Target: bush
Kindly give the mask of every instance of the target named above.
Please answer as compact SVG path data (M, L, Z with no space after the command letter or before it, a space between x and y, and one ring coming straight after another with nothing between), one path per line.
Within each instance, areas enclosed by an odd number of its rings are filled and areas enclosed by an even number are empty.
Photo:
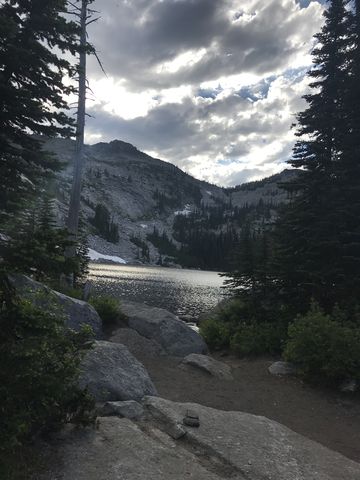
M232 325L236 325L243 321L245 315L247 317L247 309L245 304L242 300L238 298L234 298L227 302L223 305L221 304L218 311L217 316L222 321Z
M115 325L126 321L126 315L121 311L120 306L120 302L113 297L109 296L101 295L103 296L97 296L90 298L90 303L95 309L101 318L104 325Z
M347 378L360 378L360 330L341 323L330 316L323 313L317 305L313 304L309 312L305 316L300 316L289 326L288 333L289 337L284 354L286 360L297 364L300 374L310 380L322 380L328 383L336 383ZM339 313L337 309L335 318L339 318Z
M271 354L270 355L280 354L282 350L284 339L286 336L286 330L279 325L266 323L254 323L250 324L244 324L238 327L235 333L231 336L230 345L231 349L239 356Z
M219 344L223 347L230 347L238 356L269 354L277 354L281 353L284 342L287 336L287 322L283 311L274 311L273 316L277 320L272 322L262 321L261 308L255 305L246 297L233 299L220 308L216 315L215 320L209 326L205 324L207 330L203 335L210 347Z
M211 318L201 322L199 328L200 333L203 337L208 346L212 350L218 350L229 346L230 336L230 329L225 323L218 319Z
M85 329L79 333L65 329L63 317L56 311L44 311L25 300L19 300L6 290L6 295L0 292L0 362L2 366L0 373L0 463L4 470L7 453L13 451L33 434L54 429L65 423L72 422L87 424L94 421L94 402L88 393L76 387L80 362L85 351L91 348L91 330Z

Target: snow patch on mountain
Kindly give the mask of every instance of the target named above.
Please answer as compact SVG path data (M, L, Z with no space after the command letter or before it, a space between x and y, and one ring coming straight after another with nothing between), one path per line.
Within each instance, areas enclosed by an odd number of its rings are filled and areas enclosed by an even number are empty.
M122 264L126 264L127 262L123 259L117 256L107 255L102 254L92 249L88 249L88 254L89 256L91 261L97 261L102 260L109 261L115 263Z

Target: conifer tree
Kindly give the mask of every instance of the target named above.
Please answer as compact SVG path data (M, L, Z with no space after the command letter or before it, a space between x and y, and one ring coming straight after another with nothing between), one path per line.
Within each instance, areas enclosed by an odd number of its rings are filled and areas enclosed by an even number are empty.
M312 296L326 308L331 308L335 302L345 302L359 290L359 275L347 267L345 242L348 236L350 251L354 236L354 230L358 229L359 218L354 212L344 218L344 212L351 207L352 200L347 192L352 180L347 175L347 163L359 164L359 157L346 153L348 138L353 136L351 132L353 120L349 116L349 99L355 86L349 80L349 52L354 50L351 38L349 24L350 14L346 7L348 2L343 0L332 0L325 14L325 24L321 32L316 37L319 42L313 53L315 66L308 75L315 80L309 86L314 90L304 97L309 105L306 110L298 115L298 134L300 138L295 147L291 165L300 169L295 181L286 184L286 189L293 193L293 200L280 217L276 233L278 241L275 268L280 284L279 291L283 293L286 302L296 305L299 310L307 309Z
M78 26L63 15L67 9L67 0L50 0L16 1L4 0L0 6L0 175L1 182L0 195L0 214L2 220L18 210L30 196L34 194L40 179L57 167L57 162L53 156L41 151L41 141L39 135L49 137L70 135L72 131L72 122L65 112L68 107L64 96L75 91L72 86L65 86L63 80L65 75L72 77L77 73L72 65L58 52L75 54L77 50Z

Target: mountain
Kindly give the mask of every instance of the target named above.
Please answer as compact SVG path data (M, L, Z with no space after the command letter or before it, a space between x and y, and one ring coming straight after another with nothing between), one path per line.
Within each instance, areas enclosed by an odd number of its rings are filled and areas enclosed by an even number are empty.
M152 157L140 151L132 145L118 140L85 146L86 165L82 194L82 207L85 229L89 231L89 247L100 254L120 257L131 263L136 262L156 264L180 264L184 266L217 269L225 268L224 261L226 254L238 240L238 234L244 219L251 215L259 219L266 217L269 222L274 216L278 205L286 201L286 194L278 189L277 183L290 179L294 172L286 170L282 173L258 182L253 182L229 189L219 187L196 179L169 163ZM73 140L53 139L46 142L45 148L55 153L64 165L56 180L55 190L58 221L64 224L71 189Z

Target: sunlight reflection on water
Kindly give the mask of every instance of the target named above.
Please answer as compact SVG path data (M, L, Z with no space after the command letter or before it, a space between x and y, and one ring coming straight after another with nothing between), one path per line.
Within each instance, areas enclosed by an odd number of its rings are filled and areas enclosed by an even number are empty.
M90 281L94 285L94 289L97 293L108 294L120 299L142 302L154 306L164 308L180 316L188 316L194 318L213 307L225 297L222 287L224 280L217 272L157 267L99 264L91 264L90 273Z

